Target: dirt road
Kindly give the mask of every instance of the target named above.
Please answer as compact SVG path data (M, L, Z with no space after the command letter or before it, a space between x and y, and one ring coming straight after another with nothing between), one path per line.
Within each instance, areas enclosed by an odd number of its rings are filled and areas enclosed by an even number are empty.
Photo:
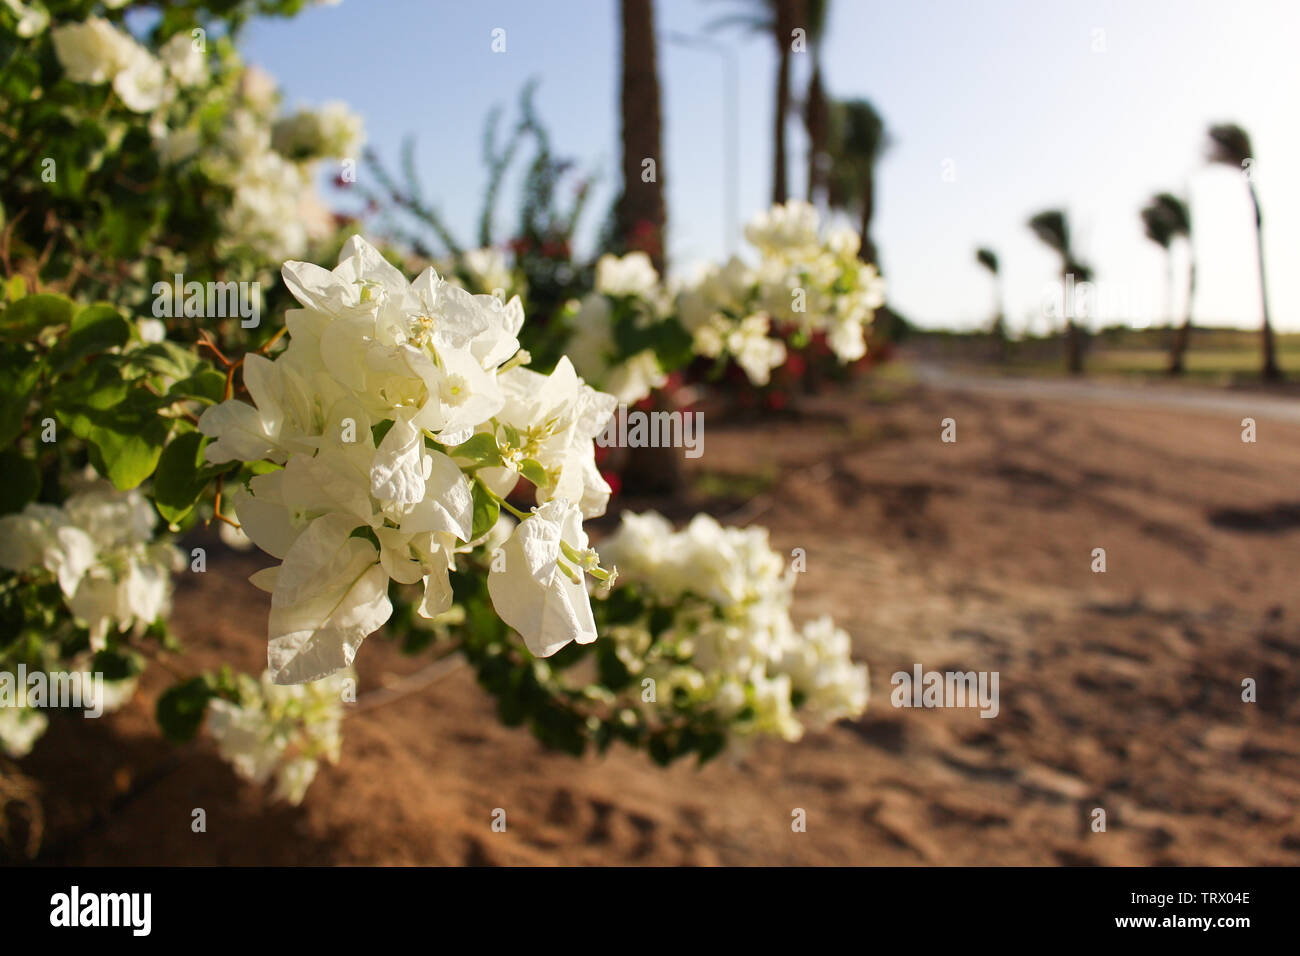
M346 721L343 763L323 772L301 808L265 807L255 789L238 782L204 742L173 752L147 731L155 682L129 711L104 720L60 722L23 767L46 787L49 859L78 863L403 863L1300 864L1300 589L1300 424L1271 417L1254 444L1243 444L1237 414L1138 402L1065 401L1050 392L920 386L883 405L853 394L817 401L800 421L710 427L706 455L687 468L742 475L776 474L771 489L742 513L770 527L777 547L808 552L795 609L800 619L829 611L852 632L858 656L871 666L872 700L866 716L793 744L764 743L741 763L660 769L626 750L583 760L548 754L523 732L500 727L489 702L462 670L427 691ZM178 593L177 631L212 661L229 659L252 670L264 659L265 596L242 581L260 562L226 554ZM928 669L999 672L1001 712L992 720L971 709L904 709L890 706L891 673ZM359 658L363 687L417 666L372 637ZM495 807L507 810L507 833L492 833L489 821ZM207 809L207 833L189 828L194 807ZM957 442L940 441L943 418L955 419ZM795 808L807 811L807 833L790 831ZM1245 679L1256 682L1257 702L1242 702ZM1106 572L1092 571L1096 548L1105 549ZM1106 811L1106 832L1091 829L1097 808Z

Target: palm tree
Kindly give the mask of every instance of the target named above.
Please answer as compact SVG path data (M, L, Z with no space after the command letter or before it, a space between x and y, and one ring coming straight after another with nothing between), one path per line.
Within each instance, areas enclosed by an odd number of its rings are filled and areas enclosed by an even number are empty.
M860 223L860 257L866 262L878 265L877 249L870 237L870 227L874 212L874 185L875 165L888 143L882 119L870 102L864 99L835 102L831 110L829 145L831 164L829 176L828 203L832 209L841 209L857 213Z
M1169 193L1159 193L1140 211L1147 237L1161 247L1165 255L1167 288L1167 317L1173 326L1172 306L1174 282L1170 250L1174 241L1180 238L1188 242L1190 255L1190 215L1187 205L1177 197ZM1195 286L1195 262L1193 257L1189 263L1187 300L1183 322L1173 335L1168 372L1173 375L1181 374L1184 366L1184 358L1190 332L1192 302Z
M804 21L804 0L735 0L750 8L747 12L732 14L713 21L705 28L711 30L735 25L751 31L769 34L776 42L778 63L773 124L774 138L772 199L774 204L784 203L788 197L786 153L786 123L790 110L791 97L790 82L793 31Z
M994 251L984 246L976 250L976 259L979 264L989 271L993 279L996 300L995 313L991 326L991 333L998 342L1001 353L1005 356L1005 349L1006 337L999 265L999 261Z
M620 237L625 247L647 252L662 275L664 268L664 234L666 215L662 183L660 87L657 69L653 0L621 0L622 63L621 84L621 120L623 191L617 212ZM655 175L648 182L643 175L643 162L653 158Z
M1262 218L1259 200L1252 177L1247 175L1246 180L1255 215L1260 287L1263 320L1262 325L1263 364L1262 377L1267 381L1278 381L1282 376L1277 364L1275 342L1269 314L1262 233ZM1241 127L1234 124L1212 125L1208 131L1210 142L1210 161L1227 165L1240 170L1247 170L1253 158L1250 137Z
M820 189L825 186L829 159L827 148L829 121L829 103L823 78L821 63L821 44L825 35L830 0L804 0L812 69L804 104L804 120L809 142L807 184L807 202L814 202Z
M1077 259L1071 247L1068 220L1063 210L1049 210L1037 214L1029 220L1028 226L1043 243L1047 245L1061 257L1063 279L1068 289L1071 275L1077 284L1091 279L1091 269ZM1080 332L1073 320L1073 303L1065 302L1065 341L1068 372L1078 374L1082 372L1082 346Z

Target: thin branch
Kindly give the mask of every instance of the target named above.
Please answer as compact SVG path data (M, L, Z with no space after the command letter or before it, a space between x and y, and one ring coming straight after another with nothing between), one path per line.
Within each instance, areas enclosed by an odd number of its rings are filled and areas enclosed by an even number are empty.
M410 675L402 678L387 687L362 695L355 706L346 713L352 715L361 714L392 703L429 687L466 665L466 659L461 656L452 656L450 650L447 656L442 657Z

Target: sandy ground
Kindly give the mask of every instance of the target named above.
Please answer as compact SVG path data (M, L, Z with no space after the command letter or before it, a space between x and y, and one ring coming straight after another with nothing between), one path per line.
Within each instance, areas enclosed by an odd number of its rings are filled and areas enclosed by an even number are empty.
M1257 444L1243 444L1237 414L928 386L909 387L892 402L869 402L865 390L810 402L804 416L775 423L708 426L704 456L689 468L776 478L770 490L742 507L714 502L716 513L768 525L778 548L808 552L795 610L800 619L829 611L853 633L857 656L871 667L872 700L866 715L794 744L762 743L741 763L664 769L625 749L581 760L544 752L525 731L499 726L490 702L463 668L424 692L347 720L343 761L323 771L301 808L270 805L219 762L209 741L172 749L150 728L156 678L129 710L100 721L60 720L21 767L44 788L47 862L245 864L1300 864L1300 671L1300 481L1300 425L1261 420ZM209 574L187 576L178 593L175 626L203 664L226 660L253 671L264 661L265 597L242 579L262 561L225 552L211 555ZM919 664L929 670L998 671L1001 713L985 720L974 710L894 709L889 676ZM363 689L420 666L373 637L358 658ZM956 419L957 443L940 442L940 420ZM207 833L191 832L191 811L206 809ZM1258 702L1241 701L1242 679L1257 681ZM807 811L807 833L791 832L793 809ZM1106 833L1089 828L1094 807L1107 811ZM507 811L506 833L489 828L494 808ZM1097 547L1106 549L1107 573L1089 570Z

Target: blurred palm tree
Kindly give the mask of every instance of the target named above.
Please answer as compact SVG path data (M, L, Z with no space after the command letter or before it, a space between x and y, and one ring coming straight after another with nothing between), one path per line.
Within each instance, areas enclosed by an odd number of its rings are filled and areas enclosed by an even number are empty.
M662 127L653 0L621 0L622 63L621 84L621 123L623 190L617 206L618 237L625 249L647 252L660 274L664 272L664 235L666 211L663 195L661 139ZM654 161L654 174L647 182L642 165L648 158Z
M882 119L870 102L864 99L834 102L831 107L828 149L831 160L828 177L828 203L831 208L848 211L859 216L861 245L860 256L864 261L879 266L876 247L870 237L870 227L874 212L874 180L876 163L888 144Z
M1267 381L1278 381L1282 376L1277 364L1275 342L1269 314L1262 234L1262 216L1258 197L1249 168L1253 161L1251 143L1248 135L1240 126L1233 124L1212 125L1208 131L1210 142L1209 160L1246 171L1246 180L1255 215L1261 301L1263 318L1262 329L1263 362L1262 377Z
M1169 193L1160 193L1153 197L1140 213L1147 237L1163 249L1166 267L1166 309L1169 325L1175 325L1172 310L1174 281L1171 250L1173 242L1181 238L1189 243L1188 293L1183 322L1178 328L1172 339L1168 372L1173 375L1182 374L1184 367L1184 358L1190 331L1192 302L1195 284L1195 260L1191 257L1190 236L1191 224L1188 206L1177 197Z
M1070 279L1072 275L1075 285L1091 280L1092 270L1077 259L1071 246L1068 220L1063 210L1049 210L1037 214L1029 220L1028 226L1040 240L1060 256L1062 267L1062 278L1067 291L1071 286ZM1067 368L1071 375L1082 373L1082 345L1080 332L1074 321L1074 303L1063 299L1065 316L1065 340Z
M830 5L829 0L805 0L806 22L812 66L803 112L809 143L806 199L811 203L815 201L819 192L826 184L830 157L827 150L830 106L824 83L821 62L821 46L826 30Z
M772 203L784 203L788 197L786 153L786 123L790 110L791 99L790 80L793 31L805 22L805 0L731 0L748 9L716 19L705 26L708 30L732 27L739 27L750 31L769 34L776 42L778 61L774 119L774 139Z
M994 251L986 247L982 247L976 250L976 259L979 264L989 271L993 279L995 298L995 314L991 324L991 334L999 343L1000 350L1005 357L1006 335L1000 273L999 261Z

